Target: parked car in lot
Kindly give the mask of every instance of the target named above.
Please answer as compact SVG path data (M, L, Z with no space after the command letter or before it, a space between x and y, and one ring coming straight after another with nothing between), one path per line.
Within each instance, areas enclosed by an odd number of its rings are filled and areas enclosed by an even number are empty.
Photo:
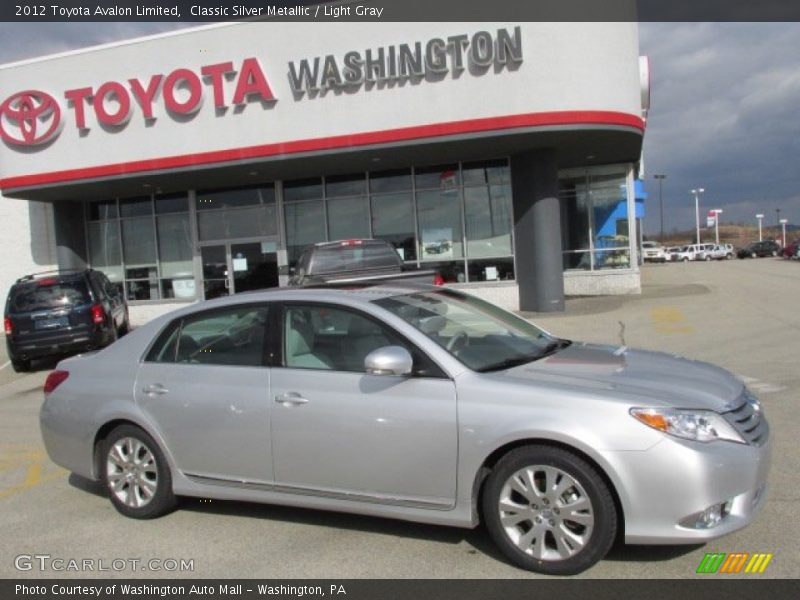
M662 244L652 241L644 241L642 244L642 254L644 262L660 262L662 263L666 261L666 251Z
M741 249L737 253L737 257L741 259L744 258L753 258L771 256L775 257L779 254L781 249L779 244L773 240L763 240L765 241L755 242Z
M40 420L46 451L56 463L83 477L101 481L117 511L133 518L154 518L174 508L178 496L233 499L348 512L468 528L483 523L508 560L526 569L561 575L581 572L603 558L619 533L633 544L689 544L706 542L747 526L764 505L770 456L769 428L758 400L731 373L714 366L661 353L559 339L511 313L454 289L393 283L370 287L279 289L232 296L189 306L154 320L100 352L64 360L47 378Z
M721 244L719 245L714 245L710 251L708 252L706 256L711 259L718 260L728 260L734 258L734 247L730 244Z
M714 245L712 244L694 244L681 247L676 253L673 253L672 258L673 261L682 261L684 262L702 260L711 260L710 253Z
M14 370L20 372L29 370L33 359L95 349L106 346L128 331L129 323L127 304L120 290L101 272L92 270L54 271L25 276L17 280L10 288L5 305L4 324L8 355Z
M665 249L665 258L667 262L671 262L679 260L677 257L679 252L681 251L682 247L678 246L672 246L674 247L669 247Z
M785 246L782 250L782 256L786 258L795 258L800 250L800 239L791 242Z

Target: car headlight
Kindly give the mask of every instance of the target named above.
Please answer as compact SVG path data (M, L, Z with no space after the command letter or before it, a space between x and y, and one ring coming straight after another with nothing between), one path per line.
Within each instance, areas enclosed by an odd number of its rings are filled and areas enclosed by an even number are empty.
M739 433L720 415L716 412L703 410L689 410L665 408L632 408L629 413L643 424L676 437L705 443L720 440L726 440L741 443L746 443Z

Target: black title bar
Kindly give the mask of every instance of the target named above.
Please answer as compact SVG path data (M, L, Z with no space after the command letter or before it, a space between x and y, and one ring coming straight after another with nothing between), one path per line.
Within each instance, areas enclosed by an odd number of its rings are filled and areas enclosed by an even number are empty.
M188 22L213 22L255 19L289 20L310 22L323 21L354 21L377 22L412 21L529 21L534 22L583 21L800 21L800 2L794 0L635 0L363 0L331 2L254 0L238 0L231 2L208 0L85 0L12 0L0 3L0 16L5 22L155 21Z

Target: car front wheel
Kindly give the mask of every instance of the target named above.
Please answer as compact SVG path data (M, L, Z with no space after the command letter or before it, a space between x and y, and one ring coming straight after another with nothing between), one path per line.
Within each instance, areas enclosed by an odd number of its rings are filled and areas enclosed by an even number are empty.
M139 519L157 518L173 509L176 503L172 488L171 476L165 457L153 439L146 433L137 427L130 425L123 425L115 428L102 444L102 479L114 507L123 515Z
M617 514L610 490L596 469L575 454L562 449L544 446L527 446L510 451L499 461L489 476L483 491L482 506L484 521L491 536L502 552L515 564L525 569L551 575L572 575L586 570L604 557L612 546L617 532Z

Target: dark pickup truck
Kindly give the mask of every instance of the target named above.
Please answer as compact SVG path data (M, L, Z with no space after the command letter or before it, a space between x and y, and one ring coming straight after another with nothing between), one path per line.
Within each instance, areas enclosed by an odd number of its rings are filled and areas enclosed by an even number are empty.
M442 285L444 281L440 274L432 270L419 270L404 264L400 256L391 244L385 241L376 239L354 239L320 243L305 248L289 278L289 286L304 287L324 285L341 285L380 282L398 279L420 283Z

